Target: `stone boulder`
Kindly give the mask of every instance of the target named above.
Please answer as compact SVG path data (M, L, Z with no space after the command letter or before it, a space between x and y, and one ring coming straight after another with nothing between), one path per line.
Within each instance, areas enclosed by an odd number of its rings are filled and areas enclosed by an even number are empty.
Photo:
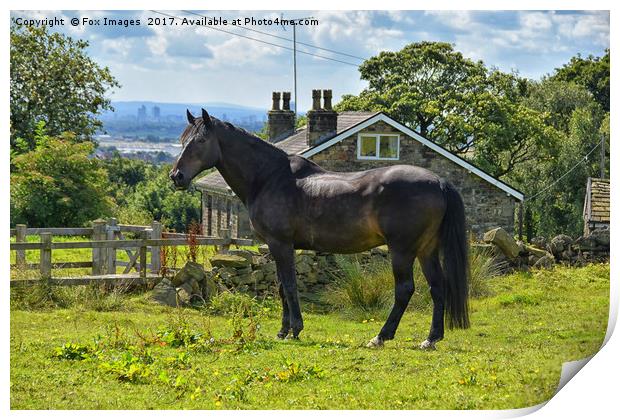
M545 255L537 260L532 267L536 268L551 269L555 263L555 259L551 256L549 255Z
M544 257L542 256L551 255L544 249L542 249L532 246L525 245L525 250L528 254L532 255L538 259Z
M511 259L515 259L519 255L520 249L515 239L502 228L498 227L485 233L483 238L484 242L493 244L497 246L507 258Z
M251 264L254 255L250 251L242 249L232 249L234 250L229 250L228 254L244 258Z
M188 283L183 283L181 286L177 287L175 291L176 291L178 298L178 302L183 305L188 305L191 303L191 299L193 295L194 295L192 286Z
M589 236L594 239L597 244L598 245L603 248L609 248L610 244L610 230L608 229L594 229Z
M565 251L569 251L573 241L569 235L561 234L554 237L548 245L547 249L557 258L561 257L562 253Z
M246 258L236 255L228 254L217 254L210 258L211 266L216 267L243 268L250 266L251 258L249 262Z
M168 279L163 279L154 287L151 293L151 299L161 304L170 306L175 307L177 306L177 293L176 289L172 284L172 282Z
M177 287L184 283L190 282L193 280L199 283L203 281L205 277L205 273L203 268L200 264L190 261L188 261L181 270L176 273L172 280L172 285Z
M541 236L537 236L537 237L532 238L530 242L533 247L541 249L546 249L547 247L547 241L545 237Z

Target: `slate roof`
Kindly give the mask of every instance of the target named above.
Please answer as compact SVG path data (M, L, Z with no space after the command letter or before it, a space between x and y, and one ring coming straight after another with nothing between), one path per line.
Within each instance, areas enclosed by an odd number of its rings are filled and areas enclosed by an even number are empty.
M610 182L608 179L590 178L588 180L586 196L584 207L584 218L586 222L609 223L610 221Z
M274 144L277 147L281 149L290 155L300 154L310 149L307 144L306 139L306 127L302 127L290 136ZM368 112L346 111L338 114L337 123L337 131L335 136L368 119L379 113L376 112ZM207 190L219 192L225 192L229 187L218 171L215 171L201 178L195 182L196 189Z

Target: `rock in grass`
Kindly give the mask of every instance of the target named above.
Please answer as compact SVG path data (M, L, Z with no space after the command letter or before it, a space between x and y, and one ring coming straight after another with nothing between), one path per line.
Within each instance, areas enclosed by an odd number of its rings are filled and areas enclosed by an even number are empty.
M537 268L541 268L548 269L552 268L555 263L555 259L551 256L549 255L545 255L537 260L534 264L533 267Z
M232 255L244 258L251 264L253 255L250 251L242 249L232 249L231 251L230 249L228 255Z
M485 233L483 239L486 242L495 244L502 252L507 258L511 259L515 259L519 255L520 249L515 239L502 228L498 227Z
M189 282L193 280L197 281L199 283L203 281L205 277L205 273L203 268L200 264L190 261L188 261L181 270L177 272L172 280L172 285L176 287L180 286L181 284Z
M218 254L211 257L210 261L212 266L215 267L243 268L249 266L251 263L251 259L249 262L246 258L235 255L227 254Z
M177 306L177 292L175 287L174 287L169 279L163 279L154 287L151 293L151 299L161 304L170 306L175 307Z

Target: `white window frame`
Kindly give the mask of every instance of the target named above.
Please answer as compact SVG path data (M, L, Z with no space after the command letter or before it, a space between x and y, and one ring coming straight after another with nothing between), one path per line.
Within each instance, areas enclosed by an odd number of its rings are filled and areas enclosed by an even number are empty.
M400 134L396 133L365 133L359 132L357 138L357 160L378 160L395 161L400 159ZM397 152L395 158L380 157L380 140L379 140L381 136L385 136L396 137ZM376 152L376 156L361 156L361 147L362 137L375 137Z

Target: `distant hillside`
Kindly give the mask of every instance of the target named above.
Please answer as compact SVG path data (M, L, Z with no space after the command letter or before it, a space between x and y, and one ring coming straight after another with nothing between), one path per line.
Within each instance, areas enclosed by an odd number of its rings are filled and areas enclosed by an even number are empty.
M258 132L263 128L268 110L224 103L185 104L179 103L169 103L146 101L112 101L113 111L107 111L100 116L103 123L103 128L99 134L108 134L113 138L140 139L150 142L175 141L186 126L186 109L190 110L195 116L200 116L202 106L206 109L211 116L230 122L251 132ZM159 108L158 113L155 107Z
M199 115L202 106L213 116L220 118L226 117L227 120L244 119L248 119L253 118L258 121L266 119L267 109L255 108L232 104L209 102L201 104L166 103L162 102L140 101L113 101L114 112L108 111L102 114L101 118L103 121L115 118L132 117L138 117L138 109L143 105L146 107L147 115L152 117L152 110L154 106L160 107L160 117L173 116L180 116L184 117L186 109L190 109L191 112Z

